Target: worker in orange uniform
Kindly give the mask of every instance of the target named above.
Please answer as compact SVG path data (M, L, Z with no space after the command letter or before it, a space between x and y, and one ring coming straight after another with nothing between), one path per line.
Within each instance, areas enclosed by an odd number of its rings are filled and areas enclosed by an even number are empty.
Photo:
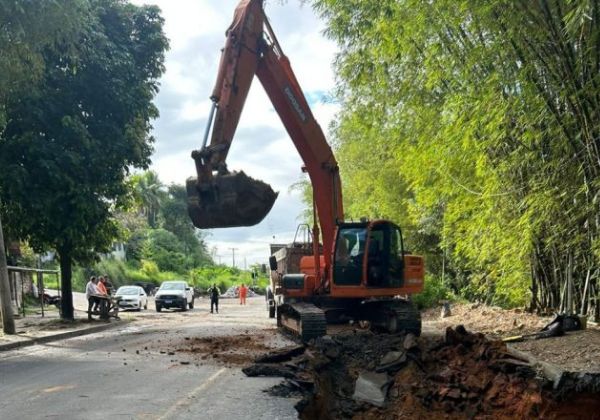
M246 303L246 299L248 288L242 283L238 290L239 290L240 305L245 305Z

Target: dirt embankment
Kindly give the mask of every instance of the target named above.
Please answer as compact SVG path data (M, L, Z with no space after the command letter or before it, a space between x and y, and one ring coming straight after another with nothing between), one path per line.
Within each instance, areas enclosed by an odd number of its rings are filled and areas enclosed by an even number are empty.
M526 334L537 332L551 321L553 317L543 317L518 309L507 310L502 308L475 303L453 303L450 307L450 315L442 318L440 308L430 308L422 313L423 322L431 328L443 331L448 327L454 327L462 324L467 330L480 332L491 338L501 338L506 336Z
M464 325L468 330L484 333L486 337L496 339L513 336L532 334L538 332L546 325L551 322L554 317L542 317L516 309L510 310L478 304L463 304L459 303L451 305L451 312L450 316L442 318L440 309L429 309L423 313L424 324L429 331L442 331L446 328ZM586 330L568 332L563 336L537 340L532 337L521 342L511 343L511 347L520 351L528 353L540 361L553 364L559 369L570 372L600 373L600 328L590 324Z
M286 388L305 397L297 406L301 418L318 418L325 419L344 418L367 419L392 418L563 418L567 417L592 418L600 413L600 394L570 392L562 395L551 390L549 383L539 378L535 369L523 360L515 359L502 342L489 340L482 334L470 334L462 327L448 329L443 339L417 339L413 336L377 334L363 331L351 331L320 338L306 348L302 354L291 357L285 362L263 364L258 363L243 371L250 376L282 376L287 378L284 384L271 391L284 396Z

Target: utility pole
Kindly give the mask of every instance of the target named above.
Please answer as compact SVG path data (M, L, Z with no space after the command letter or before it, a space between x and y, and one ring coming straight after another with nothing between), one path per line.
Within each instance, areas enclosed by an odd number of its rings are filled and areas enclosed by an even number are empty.
M237 248L236 248L230 247L232 248L228 248L232 250L232 267L236 268L235 267L235 251L239 249Z
M16 330L13 316L12 305L10 297L10 288L8 276L6 253L5 252L3 233L2 225L0 219L0 310L2 318L3 328L4 333L9 334L15 334Z

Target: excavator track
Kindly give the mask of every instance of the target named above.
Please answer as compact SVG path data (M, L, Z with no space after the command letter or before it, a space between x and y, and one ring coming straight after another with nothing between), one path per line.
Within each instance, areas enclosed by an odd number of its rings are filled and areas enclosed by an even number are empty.
M308 303L287 303L277 307L277 326L285 332L290 333L304 342L308 342L311 339L326 335L326 320L324 311L312 304Z
M364 302L362 309L363 313L368 315L366 318L370 320L373 327L384 330L390 333L405 332L414 334L418 336L421 334L421 318L420 313L410 301L398 299L393 300Z

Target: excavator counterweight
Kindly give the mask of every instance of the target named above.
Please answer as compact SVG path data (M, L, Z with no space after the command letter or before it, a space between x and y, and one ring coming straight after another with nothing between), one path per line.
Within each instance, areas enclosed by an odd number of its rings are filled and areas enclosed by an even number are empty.
M260 223L270 211L278 195L269 185L261 181L248 177L243 171L213 176L209 181L198 183L197 178L189 178L186 183L188 199L188 213L195 227L202 229L250 226Z

